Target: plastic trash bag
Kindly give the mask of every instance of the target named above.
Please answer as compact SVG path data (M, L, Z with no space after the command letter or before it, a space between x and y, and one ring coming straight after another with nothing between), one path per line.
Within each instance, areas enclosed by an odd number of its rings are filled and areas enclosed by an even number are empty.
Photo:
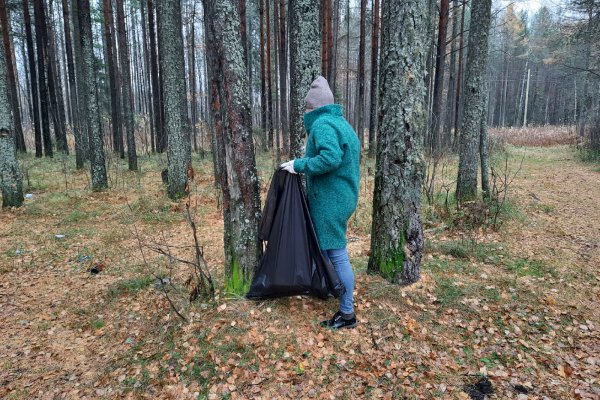
M267 298L297 295L311 295L323 298L330 296L338 297L344 293L345 288L339 279L330 261L322 256L311 219L307 201L299 175L290 173L278 168L274 173L268 193L259 230L259 239L267 241L267 246L256 272L247 296L249 298Z

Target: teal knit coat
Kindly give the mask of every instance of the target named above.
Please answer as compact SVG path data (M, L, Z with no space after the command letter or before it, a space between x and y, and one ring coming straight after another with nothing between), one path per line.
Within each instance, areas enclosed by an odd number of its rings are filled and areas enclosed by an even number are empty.
M305 157L294 161L294 171L307 175L307 192L310 211L321 250L338 249L346 247L346 234L347 222L356 209L358 198L360 179L360 144L356 133L343 116L342 107L336 104L330 104L316 109L304 115L304 123L308 136L306 147Z

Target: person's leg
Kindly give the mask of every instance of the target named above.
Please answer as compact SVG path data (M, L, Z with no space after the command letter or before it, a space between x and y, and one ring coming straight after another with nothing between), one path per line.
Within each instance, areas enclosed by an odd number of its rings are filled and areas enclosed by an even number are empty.
M327 256L331 262L339 278L347 290L345 292L340 298L340 311L344 319L350 319L354 317L353 295L354 287L354 274L350 262L346 248L339 249L327 250Z

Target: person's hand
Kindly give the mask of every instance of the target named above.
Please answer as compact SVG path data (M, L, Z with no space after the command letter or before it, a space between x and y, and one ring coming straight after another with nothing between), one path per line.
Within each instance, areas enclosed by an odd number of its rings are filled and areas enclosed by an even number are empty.
M281 166L280 167L288 172L292 174L297 174L297 173L294 169L294 160L292 160L281 164Z

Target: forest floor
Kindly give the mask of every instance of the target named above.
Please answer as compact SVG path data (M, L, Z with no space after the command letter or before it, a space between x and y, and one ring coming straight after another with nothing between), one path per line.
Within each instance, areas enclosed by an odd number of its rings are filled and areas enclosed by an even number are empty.
M217 301L184 306L184 296L173 289L171 295L189 321L183 322L172 310L154 275L167 271L167 259L146 253L147 265L143 262L134 233L134 225L143 241L176 244L181 255L191 259L191 236L182 205L167 200L160 180L160 157L141 157L141 173L128 173L124 162L109 159L110 191L91 194L86 173L74 171L58 157L52 161L24 157L25 186L32 195L21 209L2 211L0 220L0 398L15 399L152 398L170 399L377 398L445 398L454 399L487 398L559 399L600 398L600 171L597 165L581 163L575 151L567 146L543 147L508 147L510 171L520 170L512 183L496 231L488 225L471 230L459 229L460 212L445 220L425 205L427 252L422 268L422 280L409 287L398 287L366 272L369 248L371 165L363 170L360 206L349 227L349 250L356 273L356 310L360 323L356 329L338 332L321 329L318 322L334 313L338 301L296 297L267 301L251 301L224 295L221 215L209 160L196 160L196 181L190 203L200 225L198 234L218 289ZM269 162L261 159L263 195L271 174ZM189 270L177 265L173 280L184 279ZM88 271L101 263L103 270L95 275ZM451 164L440 179L451 179ZM439 192L436 198L438 211L443 207Z

